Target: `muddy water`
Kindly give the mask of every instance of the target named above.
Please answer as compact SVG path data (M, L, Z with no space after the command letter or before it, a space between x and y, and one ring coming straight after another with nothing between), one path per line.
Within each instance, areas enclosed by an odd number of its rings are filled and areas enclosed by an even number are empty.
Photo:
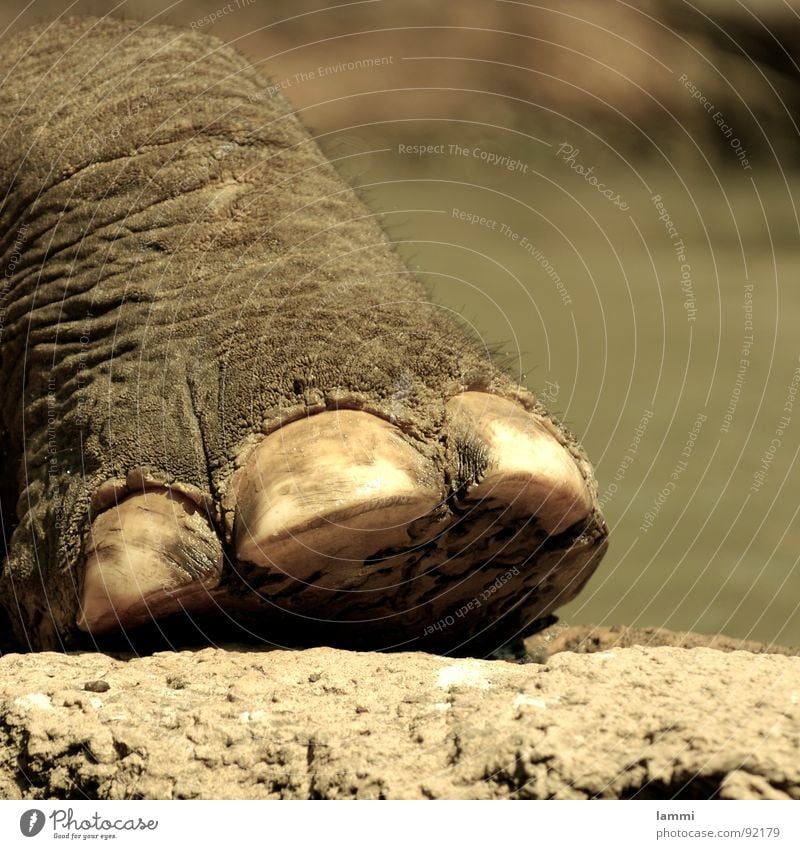
M420 153L401 150L402 136L383 133L379 139L358 141L364 154L341 164L383 218L398 247L429 283L435 301L460 315L491 348L499 347L511 366L582 439L595 464L612 541L607 559L580 598L563 611L564 618L584 622L654 625L787 643L800 643L798 542L800 534L800 245L794 201L781 174L736 167L720 170L655 165L632 168L532 142L500 154L496 140L458 137L459 150L436 138L437 149Z

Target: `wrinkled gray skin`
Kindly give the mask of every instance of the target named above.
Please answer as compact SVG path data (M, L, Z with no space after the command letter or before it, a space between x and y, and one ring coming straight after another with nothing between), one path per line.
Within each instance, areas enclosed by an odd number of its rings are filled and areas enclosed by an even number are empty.
M65 647L81 642L75 627L87 528L112 496L98 496L99 485L116 480L113 499L148 482L169 483L204 506L227 554L224 580L236 595L237 566L230 556L233 512L226 498L232 473L245 448L292 419L337 406L366 410L397 424L408 440L432 459L454 492L471 469L467 452L442 438L445 399L467 389L492 391L545 414L532 395L519 388L445 310L435 306L395 253L375 218L337 176L285 102L239 54L204 34L113 20L75 19L28 31L5 46L0 104L0 287L0 379L2 383L2 510L6 556L0 589L14 635L27 647ZM526 586L495 594L493 615L500 623L495 643L576 594L602 555L605 527L598 513L581 538L590 553L572 562L555 589L553 580L530 598ZM432 613L421 608L401 622L380 626L393 640L411 633L411 649ZM587 461L570 434L559 431L591 487L595 486ZM395 613L412 605L401 599L387 608ZM324 639L351 643L352 631Z

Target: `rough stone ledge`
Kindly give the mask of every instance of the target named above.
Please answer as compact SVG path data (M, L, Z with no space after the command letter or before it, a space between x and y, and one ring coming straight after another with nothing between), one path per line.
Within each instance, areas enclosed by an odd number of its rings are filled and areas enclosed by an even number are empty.
M267 651L228 646L122 660L101 654L10 654L0 660L0 798L468 798L800 798L800 658L703 648L634 647L589 654L561 652L539 664L436 657L422 654L370 654L319 648L300 651Z
M764 643L721 635L709 635L688 631L677 631L656 627L633 627L621 625L608 626L588 625L571 625L552 617L553 623L524 640L524 645L518 648L518 655L528 661L543 662L551 655L566 651L581 653L588 653L635 646L651 647L666 646L688 649L701 647L727 651L741 651L792 656L800 656L800 646L785 646L774 643Z

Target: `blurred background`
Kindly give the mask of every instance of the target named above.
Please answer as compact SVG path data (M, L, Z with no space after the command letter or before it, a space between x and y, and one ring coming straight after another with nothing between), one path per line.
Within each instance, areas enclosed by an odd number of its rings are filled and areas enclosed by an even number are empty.
M582 440L597 469L601 499L612 532L610 553L580 598L560 613L569 622L660 626L800 645L800 247L797 170L800 160L800 4L797 0L548 0L536 4L514 0L367 0L337 4L314 0L221 0L111 3L32 0L23 10L0 7L0 32L10 40L21 28L66 14L104 14L198 28L235 45L283 91L337 167L375 210L436 301L460 313L490 345L500 344L512 369Z

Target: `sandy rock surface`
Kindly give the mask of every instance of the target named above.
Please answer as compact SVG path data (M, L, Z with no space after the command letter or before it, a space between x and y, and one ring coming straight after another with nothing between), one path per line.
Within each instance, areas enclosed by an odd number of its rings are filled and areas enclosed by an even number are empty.
M11 654L0 658L0 797L51 798L638 798L800 798L800 658L697 649L631 647L592 654L559 653L540 664L445 658L420 654L361 654L322 648L299 651L260 651L231 646L121 660L102 654Z
M710 648L722 651L742 651L759 654L780 654L790 656L800 656L800 646L785 646L773 643L765 643L720 635L708 635L690 631L676 631L655 627L571 625L557 620L552 626L547 627L524 640L524 650L530 660L542 662L551 655L561 652L591 653L635 646L647 647Z

